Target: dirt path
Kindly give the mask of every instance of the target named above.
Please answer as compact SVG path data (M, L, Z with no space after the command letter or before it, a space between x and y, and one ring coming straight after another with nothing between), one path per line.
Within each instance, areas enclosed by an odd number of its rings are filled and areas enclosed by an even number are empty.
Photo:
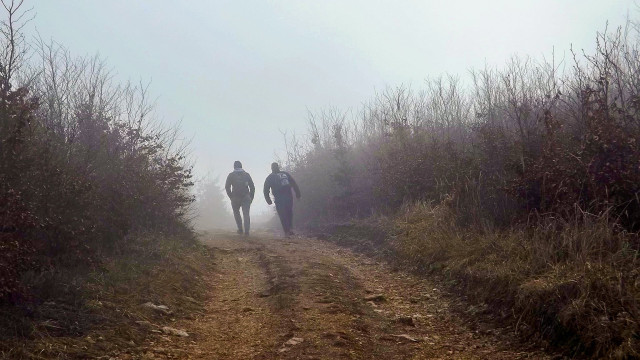
M223 234L204 236L203 241L216 250L216 272L209 278L211 293L205 312L195 319L175 324L189 332L192 336L166 344L168 357L203 359L522 359L544 359L549 357L541 353L518 351L508 337L491 330L477 331L466 325L450 309L450 302L430 281L400 272L395 272L387 266L328 243L308 238L285 239L262 235L245 238ZM161 352L156 352L155 357L163 357Z

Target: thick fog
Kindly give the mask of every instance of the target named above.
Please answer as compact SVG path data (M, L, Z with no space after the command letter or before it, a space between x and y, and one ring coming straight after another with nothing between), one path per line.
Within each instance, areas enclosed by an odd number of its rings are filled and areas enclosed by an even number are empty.
M258 187L253 209L255 216L269 209L262 198L262 185L272 161L284 156L283 133L304 135L309 111L330 108L354 111L377 90L402 83L420 85L424 79L446 73L464 75L468 69L502 65L513 54L550 58L555 51L556 61L570 57L569 48L593 50L595 31L604 29L609 18L609 29L624 24L627 12L637 11L633 0L446 1L318 1L314 2L284 1L137 1L121 0L99 1L76 0L60 1L41 0L34 3L35 17L28 28L28 36L40 36L63 44L72 52L81 55L100 53L117 79L150 82L149 92L156 100L155 115L168 123L180 122L184 138L190 140L196 176L220 176L222 184L234 161L240 159Z

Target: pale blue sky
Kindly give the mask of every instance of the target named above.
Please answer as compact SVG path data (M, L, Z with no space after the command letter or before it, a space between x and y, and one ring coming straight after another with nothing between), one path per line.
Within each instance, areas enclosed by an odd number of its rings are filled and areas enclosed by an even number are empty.
M283 152L282 130L305 132L308 111L331 107L356 109L378 89L403 83L418 88L425 78L447 73L464 75L471 67L500 66L513 55L549 56L555 47L556 58L565 54L571 45L576 49L593 50L595 33L609 21L611 28L623 24L628 12L638 17L634 0L615 0L393 1L276 1L60 0L26 0L38 14L30 26L46 39L51 38L63 44L76 54L101 54L121 79L152 81L150 91L158 97L156 113L167 122L182 121L183 135L191 139L197 174L228 174L235 159L241 160L260 188L276 152ZM258 197L257 211L265 211L264 200Z

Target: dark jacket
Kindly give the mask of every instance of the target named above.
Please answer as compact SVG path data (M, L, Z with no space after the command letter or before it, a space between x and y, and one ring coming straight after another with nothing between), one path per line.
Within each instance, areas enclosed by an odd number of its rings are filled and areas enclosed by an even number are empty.
M271 191L275 199L276 198L288 196L291 196L291 189L293 188L297 198L300 198L301 196L299 188L297 184L291 175L288 172L280 171L279 172L271 173L266 179L264 185L264 193L265 199L268 204L272 203L269 193Z
M251 177L248 173L241 169L236 169L228 175L226 180L225 187L226 192L230 199L241 199L248 195L253 199L255 192L255 187Z

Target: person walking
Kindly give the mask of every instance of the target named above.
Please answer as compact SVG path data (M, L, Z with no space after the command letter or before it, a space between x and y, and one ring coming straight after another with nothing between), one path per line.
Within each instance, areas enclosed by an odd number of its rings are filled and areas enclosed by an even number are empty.
M255 191L255 187L251 177L242 167L242 163L239 161L234 161L234 171L227 176L225 187L226 192L231 201L232 208L237 227L237 234L243 234L243 218L244 220L244 235L248 236L250 231L250 207L254 197ZM242 217L240 214L240 208L242 208Z
M291 190L294 190L297 199L301 198L301 193L297 184L293 178L288 172L280 171L278 163L274 162L271 166L272 173L266 179L264 185L264 194L267 204L271 205L272 201L270 195L270 191L273 196L273 200L285 234L288 238L293 235L292 229L293 223L293 198Z

